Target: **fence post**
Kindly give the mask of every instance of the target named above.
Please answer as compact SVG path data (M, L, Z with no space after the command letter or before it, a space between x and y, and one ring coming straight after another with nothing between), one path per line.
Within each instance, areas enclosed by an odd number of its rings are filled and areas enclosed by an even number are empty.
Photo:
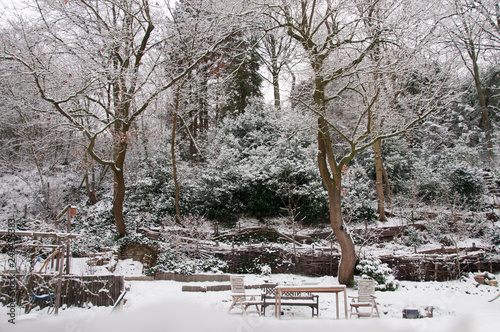
M62 281L63 265L64 257L65 245L63 244L60 249L59 268L58 279L56 289L55 313L55 315L58 315L60 305L60 301L62 288Z

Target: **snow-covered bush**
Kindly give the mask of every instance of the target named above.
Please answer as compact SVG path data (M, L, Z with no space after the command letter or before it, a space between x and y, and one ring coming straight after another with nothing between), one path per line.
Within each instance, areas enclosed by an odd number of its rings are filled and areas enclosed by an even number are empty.
M422 232L415 227L410 225L405 229L404 233L401 238L401 243L407 246L419 246L424 244L428 242L428 241L425 237Z
M228 266L226 262L217 257L201 258L199 259L190 257L185 254L177 252L169 248L162 250L158 255L158 256L156 265L145 271L145 274L150 275L154 274L156 272L171 272L179 274L190 275L194 273L223 273L227 272Z
M431 220L426 223L426 228L430 238L435 241L443 245L451 245L453 244L451 240L449 235L451 231L453 226L453 222L451 216L448 214L440 214L433 220Z
M104 196L100 201L93 205L89 206L81 204L77 206L77 214L72 220L72 232L80 234L80 237L72 241L72 252L76 255L85 254L98 251L104 247L113 247L117 236L115 220L113 215L112 198L108 196Z
M500 244L500 229L497 225L493 225L492 227L485 228L485 229L482 235L482 239L487 243L491 244L495 246L499 246Z
M368 256L358 262L356 269L361 273L361 278L366 279L371 279L375 280L378 284L376 287L377 290L384 291L394 291L398 288L399 284L394 275L393 276L393 271L386 263L382 263L380 259L372 256Z
M151 240L146 234L142 233L138 233L131 231L130 231L123 237L119 238L116 242L117 245L122 246L128 244L138 244L142 245L147 246L154 250L161 250L162 246L163 246L161 242L156 240Z
M146 223L150 225L162 220L165 215L174 213L174 188L171 164L164 158L154 158L150 163L145 163L139 172L137 181L130 184L128 190L129 190L128 199L126 202L128 219L134 220L138 223L137 226L141 226Z
M270 266L265 264L263 264L260 269L261 271L261 275L265 276L269 276L272 272L272 270Z
M362 168L354 166L344 170L343 179L342 196L342 210L345 220L360 221L373 221L376 217L375 208L376 202L371 184L372 184L366 173Z
M407 141L400 138L395 138L384 140L382 144L382 155L384 168L391 183L391 189L394 195L401 194L406 194L409 190L409 182L411 178L412 172L411 168L414 164L412 154L408 147ZM369 170L374 174L369 176L375 181L375 168L373 165L373 160L372 158Z
M465 226L468 237L475 238L484 238L487 242L491 242L487 239L490 234L490 230L496 227L486 218L484 214L473 214L475 215L470 215L464 218Z
M160 226L163 220L169 216L175 215L175 188L171 160L165 157L170 153L163 150L161 154L142 164L138 173L138 179L130 184L128 190L128 198L126 202L126 218L134 223L134 226L139 227ZM198 212L199 201L198 192L199 183L195 174L190 174L195 171L191 165L185 163L179 162L178 165L179 180L182 188L180 192L180 211L194 213Z
M448 185L449 193L451 197L455 196L459 199L459 203L465 204L471 208L477 209L480 204L481 195L485 192L485 184L479 169L475 168L464 162L461 163L453 164L446 168L445 173L445 177L448 181Z
M192 274L196 272L196 266L195 261L185 256L170 249L166 249L159 253L157 259L156 265L145 271L145 274L152 275L156 272L171 272L175 273L188 275Z
M440 172L437 170L425 160L414 159L412 174L413 172L413 182L417 190L417 196L425 202L431 202L442 197L443 192L442 179Z
M253 100L245 112L234 118L226 118L220 127L208 133L209 138L203 152L206 159L206 164L200 175L199 200L203 215L220 220L236 220L237 216L243 214L250 214L258 218L283 215L283 207L290 202L298 209L301 219L312 222L322 221L328 218L328 200L320 178L315 160L316 147L313 135L307 131L297 131L297 127L304 125L305 119L296 119L296 115L277 113L259 101Z
M196 272L199 273L203 272L218 273L223 273L227 272L228 268L228 265L226 261L224 261L217 257L209 257L211 258L206 258L197 260L196 265Z

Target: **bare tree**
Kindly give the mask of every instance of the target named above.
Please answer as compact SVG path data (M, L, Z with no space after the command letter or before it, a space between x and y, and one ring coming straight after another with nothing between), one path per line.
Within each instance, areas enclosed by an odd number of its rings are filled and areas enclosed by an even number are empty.
M32 212L38 213L42 212L52 217L56 215L62 204L62 194L58 185L51 180L49 170L57 165L68 165L71 147L75 143L72 138L72 133L56 125L56 121L47 114L46 106L36 96L36 87L25 80L20 80L11 73L18 70L19 66L12 65L8 66L2 62L0 69L0 94L3 98L0 102L0 110L2 114L2 120L0 120L0 168L5 173L9 173L17 176L33 190L36 207Z
M500 48L500 4L495 0L468 0L463 3L468 7L476 11L480 14L475 23L479 24L486 34L491 43L486 45L487 47L495 49L498 51Z
M264 31L265 35L259 45L259 54L267 70L271 76L270 82L273 88L274 106L278 111L281 107L282 101L280 87L280 75L283 69L283 68L290 67L294 58L296 46L294 40L289 37L282 29L272 29L273 25L271 21L271 27L269 31L265 24L262 28Z
M163 51L169 47L168 42L178 31L172 27L172 22L165 13L166 5L151 4L146 0L87 0L66 2L37 0L32 3L32 12L26 17L19 15L12 24L10 37L2 40L2 58L7 61L16 62L23 66L22 76L30 75L37 87L40 97L51 105L53 110L71 126L80 132L87 152L96 162L111 169L114 176L114 193L113 210L118 233L122 236L127 234L123 212L126 188L125 184L126 158L132 139L136 134L135 123L143 116L156 98L186 76L208 54L228 35L222 32L211 44L199 44L189 61L175 66L174 70L169 70L169 60Z
M486 31L491 31L488 36L500 38L500 30L497 30L499 21L495 21L495 16L488 16L487 22L491 24L485 24L481 22L484 14L490 15L486 6L486 1L460 0L451 0L448 4L452 15L449 20L443 21L449 37L448 42L454 46L467 70L472 75L481 113L481 120L483 129L485 136L485 142L490 168L494 163L494 157L492 138L492 132L488 107L481 80L481 73L479 65L485 51L488 47L485 44L485 37ZM493 27L493 30L485 30L486 27ZM479 11L475 9L479 7ZM500 16L496 16L497 20Z
M409 61L416 61L417 52L406 48L410 45L421 47L420 43L405 35L410 27L409 15L416 15L410 25L415 25L419 13L404 13L409 9L413 9L411 2L374 0L346 2L342 1L298 0L294 1L282 0L266 6L272 10L270 17L301 45L306 54L314 83L313 102L298 100L317 117L318 167L329 197L330 220L333 231L341 247L342 256L339 268L339 282L348 285L352 282L356 260L355 246L349 231L343 221L341 211L342 181L342 169L356 154L383 139L399 135L437 109L447 105L449 95L444 89L444 81L429 74L427 83L416 96L408 92L408 84L414 72L419 70ZM374 67L369 59L383 39L396 45L398 40L406 41L405 45L399 45L399 49L390 53L390 58L386 57L384 65ZM384 18L374 31L366 31L364 24L375 10L386 11L377 17ZM374 72L385 73L375 78ZM386 80L391 76L396 76L395 80ZM359 4L363 4L363 9L359 10ZM420 34L425 31L420 27Z

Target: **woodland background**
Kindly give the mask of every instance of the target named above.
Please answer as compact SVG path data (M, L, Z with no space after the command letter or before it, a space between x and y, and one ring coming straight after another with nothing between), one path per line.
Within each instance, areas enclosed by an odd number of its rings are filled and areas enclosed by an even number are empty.
M500 82L500 7L494 0L409 1L405 0L291 1L202 0L170 2L138 0L35 1L3 2L5 12L0 22L0 205L3 225L9 217L17 219L19 229L56 230L55 216L68 204L78 207L71 231L85 235L72 250L77 256L128 242L149 242L138 230L177 227L191 233L236 227L242 220L253 219L264 225L276 223L289 230L302 227L340 231L396 218L411 226L418 221L426 222L426 231L410 226L396 241L410 247L431 243L450 245L470 238L493 249L500 244L498 193L500 174L498 167ZM332 198L339 194L342 220L336 224ZM353 239L357 247L367 239Z

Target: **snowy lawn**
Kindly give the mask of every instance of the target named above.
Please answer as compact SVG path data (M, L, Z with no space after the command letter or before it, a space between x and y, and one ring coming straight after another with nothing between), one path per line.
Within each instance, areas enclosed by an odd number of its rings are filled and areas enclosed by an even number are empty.
M318 318L311 318L310 308L292 307L284 307L284 314L281 320L274 319L274 306L266 308L266 317L258 317L255 313L243 318L234 309L234 314L226 314L231 302L230 291L200 293L196 292L182 292L182 286L188 284L172 281L128 281L130 289L126 296L127 300L122 313L110 315L111 307L69 308L60 311L60 316L48 315L43 311L36 311L29 315L21 315L18 310L15 325L7 323L7 308L0 306L0 331L60 331L69 332L90 331L94 332L105 331L261 331L355 331L432 331L441 332L496 331L500 325L500 298L493 302L487 302L500 292L498 288L482 285L477 286L470 278L462 281L438 282L401 282L399 289L394 292L377 292L377 299L382 318L367 318L347 320L343 319L342 296L340 301L341 309L341 320L335 320L335 296L331 294L320 294L320 313ZM336 278L330 277L313 278L294 275L246 275L245 284L260 284L267 281L294 284L308 283L315 284L336 284ZM402 318L402 308L421 308L429 305L434 306L434 318L428 318L411 320ZM212 285L221 283L188 283L192 285ZM355 295L357 290L349 289L347 295ZM248 293L259 293L258 289L248 291Z

